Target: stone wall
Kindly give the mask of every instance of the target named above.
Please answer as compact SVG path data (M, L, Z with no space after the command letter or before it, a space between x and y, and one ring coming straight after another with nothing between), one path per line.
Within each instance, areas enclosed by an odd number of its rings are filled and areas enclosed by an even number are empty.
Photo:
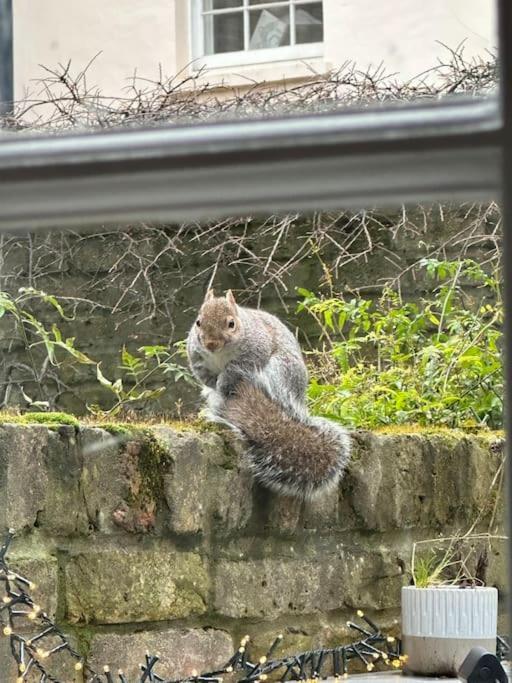
M229 434L179 424L146 428L12 424L0 423L0 512L2 529L17 529L9 561L37 582L36 599L61 624L81 652L99 669L106 663L133 675L147 650L161 654L163 670L171 677L225 662L241 635L251 634L256 649L263 649L277 632L285 634L284 648L293 651L350 639L346 622L359 607L366 610L382 625L399 633L399 588L409 580L407 570L413 541L468 529L473 522L482 530L502 528L502 512L499 470L503 459L502 441L497 435L468 435L458 432L379 433L359 432L353 435L354 451L350 468L338 491L310 505L278 497L253 484L242 464L238 446ZM505 550L496 543L489 559L488 583L505 589ZM0 669L14 678L4 638L0 643Z
M376 298L382 293L382 284L404 270L400 288L403 297L417 300L435 285L423 275L409 269L411 265L442 246L444 259L458 258L461 247L460 234L475 231L475 216L465 207L445 207L443 211L434 206L425 213L408 208L403 228L395 232L388 227L398 222L396 211L378 212L379 225L370 221L369 230L374 249L366 254L367 242L360 237L350 248L352 254L365 252L365 258L336 267L341 251L328 240L320 240L321 250L304 258L293 259L303 249L314 223L307 215L293 222L277 246L258 220L233 226L233 236L247 232L250 250L264 261L272 253L279 279L240 256L236 248L237 240L221 252L202 240L184 239L175 253L167 244L177 229L170 227L155 231L147 227L89 233L59 232L21 236L0 243L0 289L16 294L20 287L33 287L51 294L94 302L79 304L74 319L63 322L49 305L31 304L34 314L49 328L56 322L64 337L74 337L78 348L100 363L103 373L110 379L119 378L120 353L124 344L133 353L142 345L166 344L186 337L214 271L217 291L233 288L243 305L258 306L283 318L297 332L305 350L316 343L320 329L310 315L297 313L297 286L325 292L354 292L360 290L365 297ZM34 345L29 356L24 339L11 328L7 314L0 328L0 405L27 406L23 391L34 400L52 399L52 408L78 414L87 414L87 405L98 403L106 408L112 405L112 396L98 383L94 366L64 363L59 369L49 366L43 374L43 390L33 379L32 363L39 374L45 359L44 347ZM170 389L145 408L157 414L177 414L177 398L184 412L196 412L197 394L184 383L173 384L171 375L166 376ZM495 243L474 238L463 253L479 262L488 262ZM482 297L482 290L469 281L464 283L468 304ZM335 241L343 242L353 229L343 227L348 215L333 234ZM490 216L477 234L494 231L497 216ZM69 314L74 308L69 300L64 302ZM326 268L332 274L326 279Z

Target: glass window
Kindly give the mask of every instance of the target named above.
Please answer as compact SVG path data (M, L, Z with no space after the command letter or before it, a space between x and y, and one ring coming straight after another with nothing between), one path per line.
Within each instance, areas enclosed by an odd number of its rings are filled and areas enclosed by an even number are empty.
M203 45L203 54L210 55L232 52L289 47L310 43L320 43L323 39L323 10L321 1L305 2L301 0L201 0L203 4L199 5L204 38Z

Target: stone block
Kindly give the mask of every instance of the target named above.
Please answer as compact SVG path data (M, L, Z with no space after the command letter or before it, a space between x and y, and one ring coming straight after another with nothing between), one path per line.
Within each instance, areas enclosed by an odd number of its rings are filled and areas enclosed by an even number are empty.
M204 435L161 428L156 431L157 436L165 446L171 459L171 465L169 473L164 476L164 493L170 514L168 523L171 530L179 534L194 534L204 531L207 517L208 502L211 496L209 492L208 481L208 475L209 449L215 449L215 439L208 438L216 435Z
M509 578L510 574L508 550L508 540L502 539L493 539L488 550L488 568L486 578L486 584L497 588L501 598L505 598L510 590Z
M171 468L164 478L164 494L170 513L168 524L171 531L178 534L188 534L207 533L213 525L216 533L221 535L242 529L250 518L252 510L252 478L240 465L241 446L233 439L231 434L226 433L223 438L217 434L185 431L181 432L167 428L155 428L155 435L166 448L171 459Z
M244 624L240 634L246 633L250 636L249 647L250 660L256 660L267 652L269 647L279 633L284 636L274 655L279 657L304 652L323 647L333 647L352 642L357 639L358 634L346 624L349 619L366 627L365 623L352 612L348 611L337 611L329 614L297 616L292 620L287 618L268 623L256 622L249 621ZM388 611L376 613L372 611L367 611L369 617L373 619L382 630L390 635L399 636L400 632L399 617L399 611L392 612ZM332 664L328 657L322 670L324 674L332 674Z
M270 530L275 534L292 536L299 530L301 519L301 513L303 506L303 502L298 498L284 496L280 496L273 493L267 492L263 502L266 514L266 522L265 527Z
M271 645L278 634L283 635L283 639L275 651L275 657L281 657L311 650L318 641L317 635L322 629L318 619L310 615L303 619L296 617L290 625L272 622L268 623L260 622L254 623L250 621L244 624L243 634L250 637L248 649L251 660L257 660L260 656L265 655ZM325 641L320 644L325 646Z
M114 513L125 500L128 493L125 470L125 459L123 453L123 449L128 437L125 433L112 434L102 429L87 427L80 430L80 439L83 461L81 476L81 488L84 504L90 524L95 530L105 534L116 533L119 529L119 525L115 521Z
M403 580L401 569L393 555L384 549L376 551L366 551L360 548L350 548L341 546L336 554L328 555L320 553L315 557L306 557L295 559L270 557L258 560L246 560L234 561L222 559L216 565L214 587L214 607L219 614L234 618L261 618L272 619L282 615L309 614L332 611L346 607L383 609L398 606L400 597L400 590Z
M216 467L209 474L213 494L211 498L211 514L216 536L220 537L232 534L234 532L244 530L252 517L254 505L254 482L249 472L241 468L227 469Z
M67 651L63 650L53 654L49 657L44 657L40 659L40 663L44 666L46 672L54 678L45 680L58 681L64 683L82 683L82 673L75 670L76 659L70 656ZM10 638L2 637L0 640L0 679L1 683L17 683L19 674L17 666L12 654L10 646ZM35 683L45 679L41 679L41 672L37 672L33 667L24 680L28 683ZM50 641L44 641L44 648L50 649L60 643L55 637ZM78 644L73 635L67 634L68 641L76 651ZM37 632L39 633L44 629L42 628ZM28 633L22 633L26 637Z
M81 460L74 427L63 426L56 430L37 425L24 426L6 424L0 426L0 526L14 528L18 532L36 526L56 535L71 535L88 531L88 523L80 493L80 480Z
M72 556L66 566L65 571L67 617L70 622L115 623L154 621L177 619L205 613L209 580L204 563L199 555L188 552L177 552L173 550L125 550L114 548L87 552Z
M339 491L333 490L324 494L317 499L307 502L304 507L304 525L306 529L324 531L334 529L338 527L340 523L339 514L340 505L339 496Z
M57 607L58 573L57 560L53 557L28 557L9 554L8 561L10 569L36 584L34 588L28 589L31 597L51 619L55 619ZM17 681L17 668L10 649L10 638L0 634L0 682ZM15 632L26 638L28 638L40 633L46 628L38 619L33 621L26 618L15 618ZM52 661L51 671L63 673L65 665L60 656L56 656ZM49 648L57 644L56 638L45 642L44 646ZM0 600L4 597L3 582L0 594ZM74 680L71 678L64 678L64 680Z
M84 503L81 487L82 455L79 442L74 427L66 426L55 430L48 430L48 449L46 463L48 475L48 486L46 492L45 504L38 517L38 527L55 536L71 536L90 533L91 526Z
M9 554L7 558L10 569L18 573L34 583L35 587L29 591L32 598L48 615L51 619L55 619L58 600L58 563L56 558L52 556L35 556L29 557L22 555Z
M231 637L223 631L211 629L167 629L169 630L140 632L129 634L112 633L95 635L92 641L90 656L88 662L95 670L101 673L107 664L115 674L121 668L129 680L137 680L141 673L140 664L144 662L146 652L159 655L160 659L154 671L166 680L186 677L191 675L193 670L204 673L223 667L233 654L234 648Z
M493 447L496 442L491 439L471 436L448 437L444 436L431 436L429 442L434 454L434 504L433 508L434 518L439 525L455 524L469 526L478 518L481 520L491 514L497 494L503 496L499 480L495 481L495 475L503 459L502 451Z
M346 528L347 522L354 528L377 531L397 529L430 528L436 530L446 525L469 524L489 502L491 484L501 461L501 456L491 448L492 441L472 436L462 437L458 432L447 432L426 434L382 434L367 432L355 433L353 439L353 458L341 486L339 522L341 528Z
M18 531L33 527L38 518L38 513L46 506L46 494L49 482L46 460L48 448L48 429L43 426L20 426L13 424L0 425L0 523L3 528L12 528Z
M113 434L100 429L84 429L82 436L83 457L82 488L87 511L95 530L108 534L118 533L120 529L133 533L143 533L151 531L159 527L158 514L163 500L164 478L169 469L170 458L166 450L148 430L128 429L122 427Z
M425 439L419 435L383 435L360 431L353 436L353 456L345 479L342 483L342 517L352 517L354 526L368 530L382 530L398 528L409 528L428 524L430 509L432 505L433 493L432 453L425 449Z

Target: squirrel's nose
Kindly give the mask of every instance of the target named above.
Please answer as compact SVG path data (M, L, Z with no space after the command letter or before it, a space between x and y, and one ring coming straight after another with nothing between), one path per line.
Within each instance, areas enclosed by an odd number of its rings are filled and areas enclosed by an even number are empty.
M219 347L219 343L215 341L209 341L205 343L205 346L207 350L212 352L215 351Z

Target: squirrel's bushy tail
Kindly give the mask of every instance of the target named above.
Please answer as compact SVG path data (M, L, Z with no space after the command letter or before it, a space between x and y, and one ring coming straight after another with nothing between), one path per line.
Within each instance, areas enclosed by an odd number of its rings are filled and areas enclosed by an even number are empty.
M350 456L350 439L347 431L333 422L323 418L310 416L305 405L300 404L280 387L270 386L262 375L260 379L242 380L233 395L223 400L210 402L210 408L214 419L230 426L244 439L247 447L247 460L253 475L261 484L282 494L310 499L336 486L344 472Z

